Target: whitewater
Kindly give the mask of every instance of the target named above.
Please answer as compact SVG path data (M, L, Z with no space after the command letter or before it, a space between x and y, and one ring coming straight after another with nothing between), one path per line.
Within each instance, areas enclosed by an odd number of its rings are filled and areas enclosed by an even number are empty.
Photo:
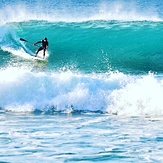
M119 0L115 1L109 0L82 1L78 0L73 1L69 0L60 2L59 0L43 2L41 0L29 1L1 0L0 5L0 124L0 162L92 162L163 162L162 154L163 144L162 130L163 124L163 54L163 2L160 0L153 1L141 0L127 1ZM31 59L38 47L32 44L44 38L48 37L49 45L46 55L47 62ZM42 58L42 50L38 55ZM28 41L21 41L20 37Z

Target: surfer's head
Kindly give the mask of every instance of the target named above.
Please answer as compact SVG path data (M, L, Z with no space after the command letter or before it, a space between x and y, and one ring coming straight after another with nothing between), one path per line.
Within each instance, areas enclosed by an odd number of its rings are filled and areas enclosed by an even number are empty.
M46 37L43 39L47 41L47 38Z

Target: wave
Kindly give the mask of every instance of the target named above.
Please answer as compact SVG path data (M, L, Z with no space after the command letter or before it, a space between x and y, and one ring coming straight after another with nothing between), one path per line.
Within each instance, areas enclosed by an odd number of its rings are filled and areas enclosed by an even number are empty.
M129 72L134 74L137 73L146 73L150 71L161 73L163 72L162 57L162 26L163 26L162 22L124 22L110 21L112 22L104 21L93 21L78 23L71 23L59 22L55 23L43 21L27 21L29 22L11 23L7 25L0 26L1 32L0 31L1 55L4 56L6 52L25 58L26 53L33 54L37 48L28 43L20 41L20 36L34 43L35 42L42 39L42 37L47 37L49 41L48 57L49 63L48 62L49 69L60 69L67 66L85 72L107 72L113 70L113 71L117 70L125 73ZM42 55L41 51L39 55Z
M154 74L150 74L142 76L129 76L119 72L107 74L87 74L76 73L69 71L60 73L56 72L43 72L37 73L28 69L12 68L0 70L1 79L0 80L0 108L6 111L19 112L37 112L35 111L43 112L52 112L50 113L59 112L69 113L78 112L96 112L132 116L159 116L163 115L162 108L163 104L161 99L163 95L163 76L155 76Z
M163 115L162 110L163 105L161 101L163 85L163 75L162 54L163 50L162 43L162 11L158 3L142 2L134 1L126 3L125 1L94 1L85 2L67 1L55 1L55 3L49 0L46 5L40 1L29 2L27 1L15 1L7 1L2 5L0 1L0 58L1 56L0 65L0 108L5 111L22 112L41 112L45 113L64 112L68 113L79 112L96 112L123 115L129 115L158 116ZM32 43L44 38L47 37L49 41L49 46L47 55L48 59L48 64L40 63L30 60L29 56L34 54L36 47L26 42L21 42L19 38L24 38Z

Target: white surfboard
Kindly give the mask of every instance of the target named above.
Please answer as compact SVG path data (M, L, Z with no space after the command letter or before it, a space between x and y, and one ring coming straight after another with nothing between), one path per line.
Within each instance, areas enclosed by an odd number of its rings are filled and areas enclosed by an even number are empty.
M30 58L34 60L42 61L45 62L49 62L47 61L49 60L45 59L39 57L31 56Z

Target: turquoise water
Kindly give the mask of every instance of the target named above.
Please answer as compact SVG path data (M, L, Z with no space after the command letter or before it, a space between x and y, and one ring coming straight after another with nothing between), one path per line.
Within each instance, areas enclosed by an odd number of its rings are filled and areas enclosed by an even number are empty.
M163 48L162 44L163 40L163 4L161 0L153 1L147 1L139 0L124 2L126 1L103 1L99 0L93 1L48 1L46 3L39 0L33 1L11 1L7 0L0 3L0 79L0 162L7 162L125 162L163 162L162 152L163 146L162 130L163 104L162 100L163 94ZM47 62L33 60L29 57L34 54L38 47L32 45L43 38L48 37L49 46L46 56ZM29 42L20 41L20 37L25 39ZM38 54L42 58L42 51Z
M125 73L129 72L133 74L143 72L148 74L148 71L159 72L163 72L162 59L162 44L163 36L161 35L163 26L162 22L142 22L138 21L134 22L100 21L77 22L73 23L59 22L33 21L14 23L10 23L2 27L6 34L2 39L2 49L6 48L1 54L3 57L8 50L12 54L11 47L13 51L17 50L20 54L20 48L23 48L24 54L27 49L35 52L36 48L29 43L19 42L19 37L24 38L31 42L35 42L40 39L40 34L43 38L48 37L50 43L49 52L49 58L48 69L56 70L69 66L72 71L73 66L75 70L86 72L97 72L104 73L114 69ZM23 57L23 52L21 51L20 57Z

